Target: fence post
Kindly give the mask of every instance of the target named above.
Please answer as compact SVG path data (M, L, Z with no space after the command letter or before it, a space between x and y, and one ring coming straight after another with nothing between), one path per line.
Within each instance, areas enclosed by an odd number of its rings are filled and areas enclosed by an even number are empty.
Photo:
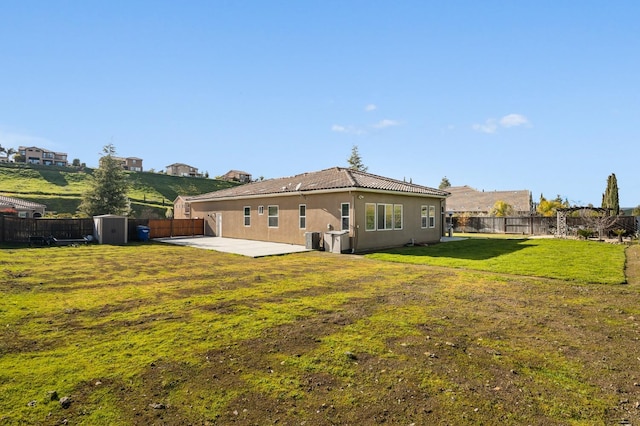
M533 216L530 216L529 219L530 226L530 230L529 234L532 235L534 235L534 225Z

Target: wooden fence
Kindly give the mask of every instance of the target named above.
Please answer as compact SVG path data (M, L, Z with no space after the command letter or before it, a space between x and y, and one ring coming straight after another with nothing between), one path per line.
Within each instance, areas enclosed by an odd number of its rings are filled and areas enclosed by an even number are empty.
M0 215L0 242L15 243L28 243L31 237L54 237L58 239L80 239L89 235L94 235L94 223L92 218L75 219L20 218L16 216ZM137 226L148 226L150 231L149 238L204 235L204 219L165 219L161 220L141 219L128 219L128 235L130 241L138 241L138 235Z
M150 219L147 226L150 228L150 238L172 237L179 236L187 236L204 235L204 219L164 219L162 220Z
M52 236L58 239L80 239L85 236L94 234L94 229L93 220L89 218L85 219L55 219L33 218L23 218L7 215L0 215L0 242L29 242L29 237L48 237Z
M464 219L453 217L453 222L454 232L500 233L510 234L533 235L555 235L557 226L557 217L523 216L525 217L488 217L468 217ZM625 229L629 235L638 232L636 217L632 216L618 216L615 223L611 226L609 230L620 228ZM574 236L579 228L588 226L584 218L578 217L567 217L567 225Z

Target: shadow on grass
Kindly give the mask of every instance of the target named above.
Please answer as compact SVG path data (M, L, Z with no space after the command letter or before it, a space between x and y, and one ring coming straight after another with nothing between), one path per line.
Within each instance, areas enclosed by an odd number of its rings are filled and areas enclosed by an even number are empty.
M506 239L466 239L466 240L441 243L430 246L423 246L405 247L380 251L377 253L387 253L396 255L436 257L466 259L471 260L485 260L529 248L530 246L523 244L526 240Z
M68 182L66 178L60 171L54 170L38 170L38 171L42 178L48 182L57 186L68 186Z

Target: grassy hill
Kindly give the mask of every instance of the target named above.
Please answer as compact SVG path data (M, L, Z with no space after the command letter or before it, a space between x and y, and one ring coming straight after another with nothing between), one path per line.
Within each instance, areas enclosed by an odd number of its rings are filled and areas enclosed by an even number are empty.
M0 194L46 204L48 212L75 214L83 194L89 187L89 176L93 173L93 169L77 170L63 167L0 163ZM135 216L153 213L162 217L178 195L195 195L227 188L238 184L237 183L211 179L170 176L156 173L140 172L127 172L130 188L129 194Z

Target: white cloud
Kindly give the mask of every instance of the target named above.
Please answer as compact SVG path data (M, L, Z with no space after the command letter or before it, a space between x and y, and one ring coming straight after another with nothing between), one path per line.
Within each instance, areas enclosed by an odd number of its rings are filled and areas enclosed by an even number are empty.
M518 114L508 114L500 119L501 126L508 128L523 125L529 125L529 120L525 116Z
M482 124L473 124L472 127L475 131L491 134L496 133L499 127L507 128L520 126L524 125L529 127L531 126L529 121L524 115L512 113L504 116L498 120L492 118L488 119Z
M363 130L351 125L347 126L340 125L334 124L331 128L332 131L340 133L352 134L356 135L360 135L365 133Z
M489 119L483 124L473 124L473 129L480 132L491 134L495 133L498 127L495 119Z
M390 127L401 125L399 121L387 119L383 119L377 123L373 124L372 127L380 129Z
M374 104L369 104L365 106L365 111L369 112L373 111L377 109L377 106Z

